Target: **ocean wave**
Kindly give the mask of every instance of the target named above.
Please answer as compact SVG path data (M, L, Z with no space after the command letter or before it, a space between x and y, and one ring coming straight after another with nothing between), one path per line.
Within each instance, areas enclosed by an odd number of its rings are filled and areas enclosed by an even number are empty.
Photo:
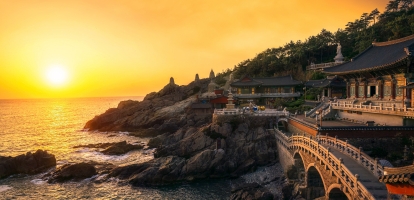
M36 185L41 185L46 183L47 182L41 179L34 179L30 181L32 183Z
M12 187L8 185L0 185L0 192L3 192L7 190L12 189Z
M100 152L94 151L88 148L84 148L76 151L74 152L77 153L81 154L81 157L88 160L101 161L121 161L126 159L130 156L129 155L128 153L123 155L106 155Z

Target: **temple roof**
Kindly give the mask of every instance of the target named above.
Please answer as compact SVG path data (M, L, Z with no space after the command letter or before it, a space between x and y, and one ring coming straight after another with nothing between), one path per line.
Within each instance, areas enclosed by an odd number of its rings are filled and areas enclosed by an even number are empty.
M386 42L382 42L374 43L368 48L363 52L355 57L349 62L348 62L328 68L324 68L324 72L331 74L347 74L359 72L364 71L371 71L389 68L395 64L400 62L408 58L414 50L413 46L414 42L414 35L412 35L407 37L396 40Z
M233 87L252 86L252 87L257 86L292 86L301 84L301 81L294 80L289 74L288 76L275 77L261 78L252 78L248 76L246 76L235 82L231 83L232 88Z
M331 86L332 87L346 87L346 83L343 81L335 77L333 78L328 78L317 80L310 80L305 83L305 86L310 88L313 87L317 87L319 88Z
M411 185L414 185L414 165L408 165L410 166L392 168L388 167L384 167L384 174L387 174L379 177L379 181L381 182L393 184L394 183L407 183Z

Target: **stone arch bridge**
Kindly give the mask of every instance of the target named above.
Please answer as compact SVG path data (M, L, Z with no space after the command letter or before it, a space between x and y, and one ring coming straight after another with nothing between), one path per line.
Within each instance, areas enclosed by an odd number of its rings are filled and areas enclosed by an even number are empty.
M319 135L316 137L300 135L296 135L288 136L277 129L273 129L268 131L274 134L278 143L279 156L285 169L292 164L299 171L297 181L300 182L300 189L304 198L309 199L388 199L388 193L384 184L378 181L378 177L383 175L383 168L379 163L378 159L373 159L363 152L361 148L357 148L347 143L347 141L343 141L333 137Z

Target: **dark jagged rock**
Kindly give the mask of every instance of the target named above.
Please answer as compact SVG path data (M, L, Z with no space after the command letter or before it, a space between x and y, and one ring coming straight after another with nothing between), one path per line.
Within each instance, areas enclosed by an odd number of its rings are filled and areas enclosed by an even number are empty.
M74 181L81 180L87 178L89 178L97 174L97 171L94 165L89 163L77 163L75 164L67 164L56 170L56 171L52 173L50 179L49 177L48 183L65 182L65 181L74 180Z
M230 198L232 200L241 200L239 199L248 200L272 200L274 199L274 195L267 189L263 187L257 183L246 183L232 189L232 194Z
M195 88L201 88L202 92L207 90L208 80L206 79L202 79L196 83L193 82L185 86L180 86L173 84L166 85L162 90L148 94L141 102L129 100L120 102L117 108L110 108L104 113L87 122L84 128L89 130L112 131L137 131L153 127L157 127L157 132L152 132L159 134L166 132L173 133L181 127L185 126L187 122L193 119L187 119L188 117L186 110L195 99L194 95Z
M266 132L262 126L250 125L250 118L233 126L229 122L215 123L210 126L199 128L183 128L172 134L164 134L150 140L149 146L159 146L154 155L155 159L144 163L134 165L115 168L110 175L123 179L134 185L159 185L171 183L179 181L189 181L208 178L233 177L239 176L247 172L254 171L257 166L265 165L277 162L276 142L274 136ZM217 141L220 141L220 148L216 149L217 145Z
M41 172L50 167L56 166L56 159L54 155L42 150L38 150L34 153L28 152L24 154L14 157L6 157L0 156L0 178L4 178L13 174L35 174Z
M126 141L124 141L122 142L116 143L110 146L101 152L107 155L119 155L124 154L128 152L134 150L141 149L144 147L141 145L134 145L126 143Z
M134 145L130 144L125 141L121 141L123 142L111 143L100 143L96 144L80 145L73 147L76 148L86 147L89 148L105 148L105 150L101 151L100 152L107 155L119 155L124 154L128 152L134 150L141 149L144 147L141 145Z

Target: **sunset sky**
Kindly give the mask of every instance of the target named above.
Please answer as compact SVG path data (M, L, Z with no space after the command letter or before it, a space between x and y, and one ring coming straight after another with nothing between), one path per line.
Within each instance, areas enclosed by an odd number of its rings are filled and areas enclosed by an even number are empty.
M310 36L318 33L324 28L333 32L340 28L344 28L346 23L359 18L361 14L377 8L382 12L389 0L349 0L345 1L329 0L298 0L238 1L209 0L201 1L191 0L183 1L159 0L147 1L125 0L109 1L99 0L65 1L5 0L0 2L0 99L23 98L76 97L122 96L142 96L153 91L157 91L169 82L169 77L174 77L176 84L182 85L192 82L197 72L201 78L206 78L212 68L217 73L229 68L246 59L252 58L258 53L268 48L281 46L290 41L304 40Z

